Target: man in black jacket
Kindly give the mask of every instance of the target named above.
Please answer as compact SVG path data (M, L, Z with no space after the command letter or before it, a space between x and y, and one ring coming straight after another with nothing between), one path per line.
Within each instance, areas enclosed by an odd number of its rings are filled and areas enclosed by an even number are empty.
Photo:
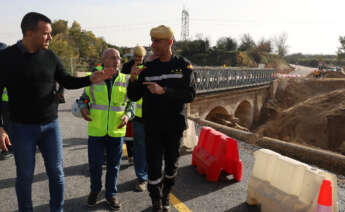
M145 144L145 138L144 127L142 119L142 99L136 102L136 107L135 116L134 120L130 123L132 127L130 128L133 132L133 141L126 141L128 157L131 157L133 154L134 163L134 167L137 178L137 183L134 189L139 192L146 191L147 187L148 174L147 173L146 149ZM123 65L122 69L122 73L130 74L132 67L135 66L142 65L146 54L145 48L141 46L136 46L133 50L133 59Z
M169 194L174 184L178 166L179 149L183 132L186 128L186 109L185 104L191 102L195 96L195 82L191 63L183 57L173 55L171 49L173 42L173 33L170 27L162 25L152 29L150 33L152 42L151 46L154 54L158 58L150 62L146 63L144 68L140 69L135 67L132 68L130 82L128 86L128 96L132 101L136 101L142 97L143 101L142 109L145 131L145 139L147 150L148 174L148 188L153 206L153 211L161 211L161 207L165 211L169 211ZM161 174L163 157L165 162L164 175Z
M0 119L0 148L7 151L12 141L17 171L16 188L19 212L30 212L33 210L31 194L31 189L35 164L35 157L36 145L40 148L45 163L47 174L49 178L50 202L50 210L53 212L62 212L64 201L64 177L62 163L62 140L59 123L57 116L58 98L56 90L56 82L69 89L75 89L90 85L92 83L97 83L111 77L115 71L111 68L107 70L96 72L89 76L81 78L73 77L67 74L60 60L52 51L48 50L49 43L52 39L51 34L52 28L50 19L42 14L31 12L23 17L21 24L23 39L16 44L7 48L0 52L0 96L2 95L3 89L6 86L8 94L10 117L9 136L3 126L3 121ZM3 111L0 108L0 118Z

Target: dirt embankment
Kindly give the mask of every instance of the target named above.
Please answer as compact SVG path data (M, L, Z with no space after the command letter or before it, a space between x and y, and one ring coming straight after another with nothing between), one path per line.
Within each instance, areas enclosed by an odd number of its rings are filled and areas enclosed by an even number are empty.
M339 78L338 76L334 78L324 78L320 79L310 78L286 79L279 79L279 86L275 98L266 102L263 108L261 118L254 129L259 135L277 138L286 141L308 145L339 152L345 155L345 78Z

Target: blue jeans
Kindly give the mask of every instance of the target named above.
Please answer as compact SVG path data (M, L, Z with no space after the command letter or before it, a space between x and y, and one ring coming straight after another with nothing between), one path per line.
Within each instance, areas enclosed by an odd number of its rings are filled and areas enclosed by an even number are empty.
M64 203L64 178L62 158L62 139L60 129L59 120L57 119L46 124L23 124L11 122L9 128L10 138L12 142L13 146L17 174L16 183L16 190L18 202L18 207L20 212L29 212L33 211L32 200L32 184L35 165L35 158L36 146L38 145L44 160L46 170L49 180L50 204L50 212L62 212Z
M107 136L100 137L89 136L88 143L88 157L89 161L90 181L90 186L91 192L100 192L102 187L102 183L101 179L102 175L102 165L104 161L104 153L106 149L107 158L106 181L105 187L106 191L106 198L110 198L117 194L117 180L119 172L120 166L120 162L122 155L122 151L123 137L115 138Z
M138 121L133 120L135 121L132 122L134 138L133 145L133 155L135 171L136 175L140 181L147 181L148 178L147 169L146 151L145 138L144 124Z

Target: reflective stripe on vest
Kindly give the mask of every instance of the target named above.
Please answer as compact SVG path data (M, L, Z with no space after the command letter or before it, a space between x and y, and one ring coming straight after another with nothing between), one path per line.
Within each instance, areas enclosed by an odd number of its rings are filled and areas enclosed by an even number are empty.
M140 99L136 102L136 107L135 116L140 117L138 118L142 118L142 98Z
M109 107L105 105L103 105L91 104L90 107L90 109L101 110L108 111L108 109ZM112 111L123 111L125 110L125 106L111 106L110 109Z
M109 103L108 90L107 86L104 82L96 84L93 84L85 89L86 94L90 97L90 118L93 120L88 123L88 132L89 136L99 136L97 137L108 135L112 137L121 137L125 136L126 128L125 126L119 130L118 127L121 123L121 117L125 114L125 110L127 95L127 86L129 77L127 77L123 74L119 73L114 82L112 88L110 101Z
M91 104L90 107L90 109L101 110L106 110L107 111L108 110L108 106L103 105Z
M8 102L8 93L6 88L3 89L2 97L2 101L7 102Z

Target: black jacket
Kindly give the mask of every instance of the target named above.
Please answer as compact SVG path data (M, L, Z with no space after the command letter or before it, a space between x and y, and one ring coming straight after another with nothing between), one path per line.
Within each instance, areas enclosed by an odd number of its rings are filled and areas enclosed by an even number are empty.
M146 129L151 127L155 129L171 129L184 130L186 127L186 112L185 103L191 102L195 96L195 81L191 63L183 57L175 56L173 55L169 62L162 62L158 59L144 64L147 68L141 72L137 81L128 84L128 96L132 101L136 101L143 97L143 117ZM142 84L144 82L156 82L165 89L165 94L161 95L151 94L144 84Z
M134 60L132 60L128 61L130 62L124 63L122 68L121 73L128 74L130 74L131 69L135 62Z
M58 99L56 87L56 82L69 89L75 89L87 86L91 84L89 76L80 78L74 77L68 74L60 60L51 50L40 50L34 53L29 53L18 41L18 43L0 52L0 97L5 86L7 88L9 100L10 120L16 122L26 124L45 124L51 122L57 118ZM0 107L0 119L3 110ZM0 125L2 125L1 120Z

